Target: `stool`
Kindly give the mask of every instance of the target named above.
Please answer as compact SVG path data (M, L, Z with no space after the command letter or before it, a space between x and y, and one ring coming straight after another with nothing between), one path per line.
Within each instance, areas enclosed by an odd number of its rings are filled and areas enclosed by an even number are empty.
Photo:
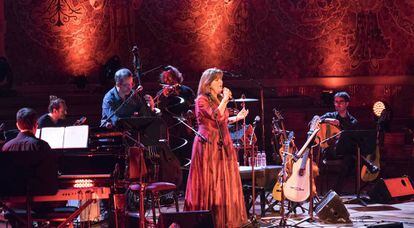
M255 188L256 194L256 198L258 194L260 197L261 216L263 217L265 215L265 211L266 199L265 192L266 192L264 187L256 186ZM253 202L254 204L256 199L257 198L253 199L253 196L251 202L247 199L250 198L252 190L252 186L250 185L243 185L243 190L245 198L245 202L247 213L248 215L249 213L249 211L252 206Z
M166 182L155 182L153 183L149 183L146 187L145 189L146 193L150 193L151 194L152 206L151 204L152 209L153 219L154 225L156 225L155 200L157 202L159 213L161 213L161 208L159 196L160 195L159 193L163 191L173 191L173 195L177 212L179 212L178 197L177 192L176 194L177 189L176 185L172 183ZM141 188L140 184L132 184L128 187L131 191L139 193L141 189Z

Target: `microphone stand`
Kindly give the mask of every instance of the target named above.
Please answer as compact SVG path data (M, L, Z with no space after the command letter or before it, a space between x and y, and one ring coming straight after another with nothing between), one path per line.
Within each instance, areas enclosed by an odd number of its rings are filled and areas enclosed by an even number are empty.
M142 86L138 86L127 99L122 102L120 106L115 109L115 111L99 126L101 127L105 126L113 116L115 116L123 106L129 103L135 95L143 89L143 87ZM114 122L113 124L115 124Z
M160 65L156 67L155 67L140 74L140 77L147 75L147 74L159 69L163 68L164 66L165 65Z
M265 127L264 122L265 124L264 106L264 89L263 85L259 82L255 80L251 79L249 80L253 82L259 87L260 93L260 102L261 108L260 106L261 112L261 117L262 125L261 123L262 131L261 129L262 143L262 150L266 151L265 150Z
M184 122L182 117L174 116L172 117L176 119L177 119L177 120L188 128L192 131L199 137L201 138L203 142L208 142L208 140L204 137L206 136L204 136L198 132L192 127L186 123Z

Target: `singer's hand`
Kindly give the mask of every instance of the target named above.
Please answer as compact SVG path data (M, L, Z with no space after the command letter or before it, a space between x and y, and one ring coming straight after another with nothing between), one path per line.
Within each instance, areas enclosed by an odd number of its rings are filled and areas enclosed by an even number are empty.
M236 121L246 118L247 114L248 115L249 112L250 111L244 108L237 114L236 119Z
M223 90L223 99L225 99L227 101L231 99L232 99L232 93L228 88L224 87Z

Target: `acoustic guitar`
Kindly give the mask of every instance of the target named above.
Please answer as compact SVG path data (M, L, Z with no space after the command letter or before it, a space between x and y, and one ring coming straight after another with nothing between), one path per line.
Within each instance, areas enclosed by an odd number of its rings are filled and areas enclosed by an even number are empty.
M311 144L313 144L314 139L319 130L318 126L320 121L319 117L315 116L312 120L310 124L310 129L308 133L308 138L304 145L301 149L294 157L294 161L292 169L292 173L283 186L284 196L289 200L295 202L302 202L309 198L311 189L310 188L310 167L309 148ZM315 164L312 172L317 174L317 167ZM316 192L315 182L313 181L312 191Z
M273 109L274 114L275 116L273 122L272 130L275 132L278 130L276 126L276 121L280 121L282 135L280 140L283 144L284 145L280 148L279 153L280 158L283 158L284 153L287 153L285 163L286 163L285 170L285 175L284 180L289 177L291 172L292 166L292 156L291 156L295 151L296 153L296 147L294 143L294 133L292 130L289 134L289 136L286 135L286 131L283 120L284 119L280 113L277 109ZM283 174L284 173L280 172L276 183L274 187L272 192L272 196L275 200L280 201L282 200L282 184Z
M373 155L371 154L366 157L366 159L370 161L371 163L379 168L380 168L380 146L381 148L379 136L380 134L380 124L388 118L390 118L390 113L388 110L384 109L381 113L377 123L376 146L376 150L374 154ZM373 173L370 172L365 165L364 165L361 170L361 180L365 182L368 182L373 181L378 178L379 174L379 172Z
M290 175L292 160L292 156L290 155L289 154L290 145L294 137L293 131L292 130L289 134L288 138L284 141L283 146L283 150L282 154L284 153L288 153L288 155L286 155L286 159L285 164L286 162L285 178L286 178ZM282 200L282 184L283 174L284 173L280 172L278 178L278 179L274 187L272 192L272 196L275 200L280 201Z

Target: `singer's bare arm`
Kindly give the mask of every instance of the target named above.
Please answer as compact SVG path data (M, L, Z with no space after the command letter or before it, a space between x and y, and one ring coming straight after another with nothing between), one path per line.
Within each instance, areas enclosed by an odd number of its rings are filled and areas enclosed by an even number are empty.
M229 124L231 124L244 119L248 114L249 112L249 110L247 110L244 108L235 116L229 117L228 122L229 120Z

